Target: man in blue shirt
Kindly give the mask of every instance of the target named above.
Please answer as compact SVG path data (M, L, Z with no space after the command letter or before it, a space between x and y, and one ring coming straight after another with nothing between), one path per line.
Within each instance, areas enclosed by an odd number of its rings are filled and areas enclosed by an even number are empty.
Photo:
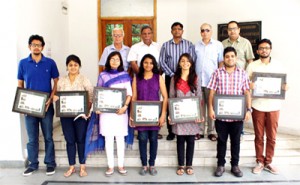
M18 71L18 87L23 88L39 91L46 92L50 94L50 96L46 103L46 113L44 118L35 117L33 116L25 115L25 121L28 138L27 149L29 165L27 169L23 173L24 176L29 176L38 169L39 165L38 157L39 147L39 122L41 125L41 129L44 137L45 147L45 155L44 162L47 167L46 171L46 175L53 175L55 172L56 163L55 162L55 155L54 144L52 136L53 128L53 119L54 111L52 101L52 99L55 93L58 80L59 74L55 61L49 58L45 57L42 53L45 43L43 37L36 35L32 35L29 39L28 46L31 52L31 53L28 57L21 60L19 64ZM51 81L53 78L53 91L52 88Z
M115 27L112 31L113 44L110 45L104 48L102 55L99 62L100 67L100 71L101 73L104 69L105 64L108 56L111 52L115 51L119 51L122 57L124 70L127 71L129 66L129 62L127 60L127 56L130 49L129 47L123 44L123 40L125 35L124 32L125 31L121 28Z
M171 32L173 36L173 38L163 44L161 49L160 51L160 55L159 60L162 71L165 73L165 82L168 94L170 90L170 85L171 77L174 76L175 71L178 63L179 57L184 53L189 53L195 62L195 49L193 44L189 41L182 38L183 32L183 26L180 22L176 22L172 24L171 28ZM172 133L172 126L169 124L167 124L168 129L168 133L167 140L173 140L175 137L174 133ZM167 121L168 123L168 118Z
M221 42L216 40L212 39L212 26L207 23L203 23L200 28L200 34L202 38L199 42L195 44L195 50L197 58L196 63L196 72L201 84L201 89L205 104L204 111L204 116L206 117L207 125L207 131L208 137L212 142L217 140L214 121L210 119L207 115L207 111L208 101L209 90L207 86L212 75L215 70L222 64L223 58L223 46ZM195 139L198 140L204 137L205 132L206 128L205 129L206 124L201 124L201 133L197 134Z

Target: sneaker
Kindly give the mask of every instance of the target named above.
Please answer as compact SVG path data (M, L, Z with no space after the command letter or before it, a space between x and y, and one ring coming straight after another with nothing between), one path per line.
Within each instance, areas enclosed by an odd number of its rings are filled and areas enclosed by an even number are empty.
M23 172L23 176L28 176L33 175L31 174L38 170L30 168L28 168Z
M256 174L260 174L263 169L264 169L264 165L262 163L258 162L256 166L252 169L252 173Z
M53 167L47 167L46 171L46 175L51 175L55 174L55 168Z
M279 174L279 170L274 166L271 164L269 164L265 166L264 169L265 170L270 172L271 173L276 175Z

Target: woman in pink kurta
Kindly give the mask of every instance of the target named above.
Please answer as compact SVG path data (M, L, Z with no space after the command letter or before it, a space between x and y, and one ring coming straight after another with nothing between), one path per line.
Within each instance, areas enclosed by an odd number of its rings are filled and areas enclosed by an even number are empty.
M124 161L125 145L124 138L128 133L128 118L127 109L131 99L132 93L131 83L131 79L127 72L124 71L122 58L119 52L115 51L110 54L107 59L105 66L105 71L101 73L98 78L97 86L104 87L117 88L121 88L126 89L126 100L123 107L122 107L114 113L102 113L98 111L96 113L100 114L100 122L99 120L100 128L100 132L105 138L105 148L107 157L108 167L107 171L105 173L106 176L111 176L114 172L114 137L116 140L117 145L118 165L118 172L122 175L128 174L124 167Z

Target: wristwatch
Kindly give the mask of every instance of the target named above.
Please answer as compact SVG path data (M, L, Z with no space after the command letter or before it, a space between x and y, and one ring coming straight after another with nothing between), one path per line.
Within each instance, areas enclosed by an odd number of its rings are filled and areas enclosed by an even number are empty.
M247 108L247 112L248 110L251 114L253 112L252 108Z

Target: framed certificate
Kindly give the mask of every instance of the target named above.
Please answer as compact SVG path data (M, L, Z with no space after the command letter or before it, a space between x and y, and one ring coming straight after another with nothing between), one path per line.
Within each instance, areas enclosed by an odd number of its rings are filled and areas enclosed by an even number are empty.
M161 112L162 102L160 101L133 101L132 104L133 118L134 122L133 120L135 126L158 126L158 124Z
M255 86L253 90L252 91L252 97L259 98L282 99L285 99L285 92L282 88L283 85L286 84L286 74L272 73L265 73L253 72L252 79L252 80L255 84Z
M217 95L217 93L214 97L214 107L215 115L216 119L224 119L243 120L246 112L245 97L244 95Z
M59 117L75 117L80 114L87 114L89 110L88 109L88 92L86 91L59 91L55 94L60 98L56 101L56 116Z
M49 95L49 93L38 91L20 88L18 87L16 91L13 107L11 111L21 113L36 117L43 118L45 117L45 113L46 103L48 99Z
M169 103L169 111L171 120L175 123L188 122L194 121L197 119L201 119L201 104L200 97L183 97L181 98L170 98L168 99Z
M119 109L124 106L124 105L126 98L126 89L118 88L117 88L96 87L94 89L93 108L93 111L97 111L109 113L114 113Z

